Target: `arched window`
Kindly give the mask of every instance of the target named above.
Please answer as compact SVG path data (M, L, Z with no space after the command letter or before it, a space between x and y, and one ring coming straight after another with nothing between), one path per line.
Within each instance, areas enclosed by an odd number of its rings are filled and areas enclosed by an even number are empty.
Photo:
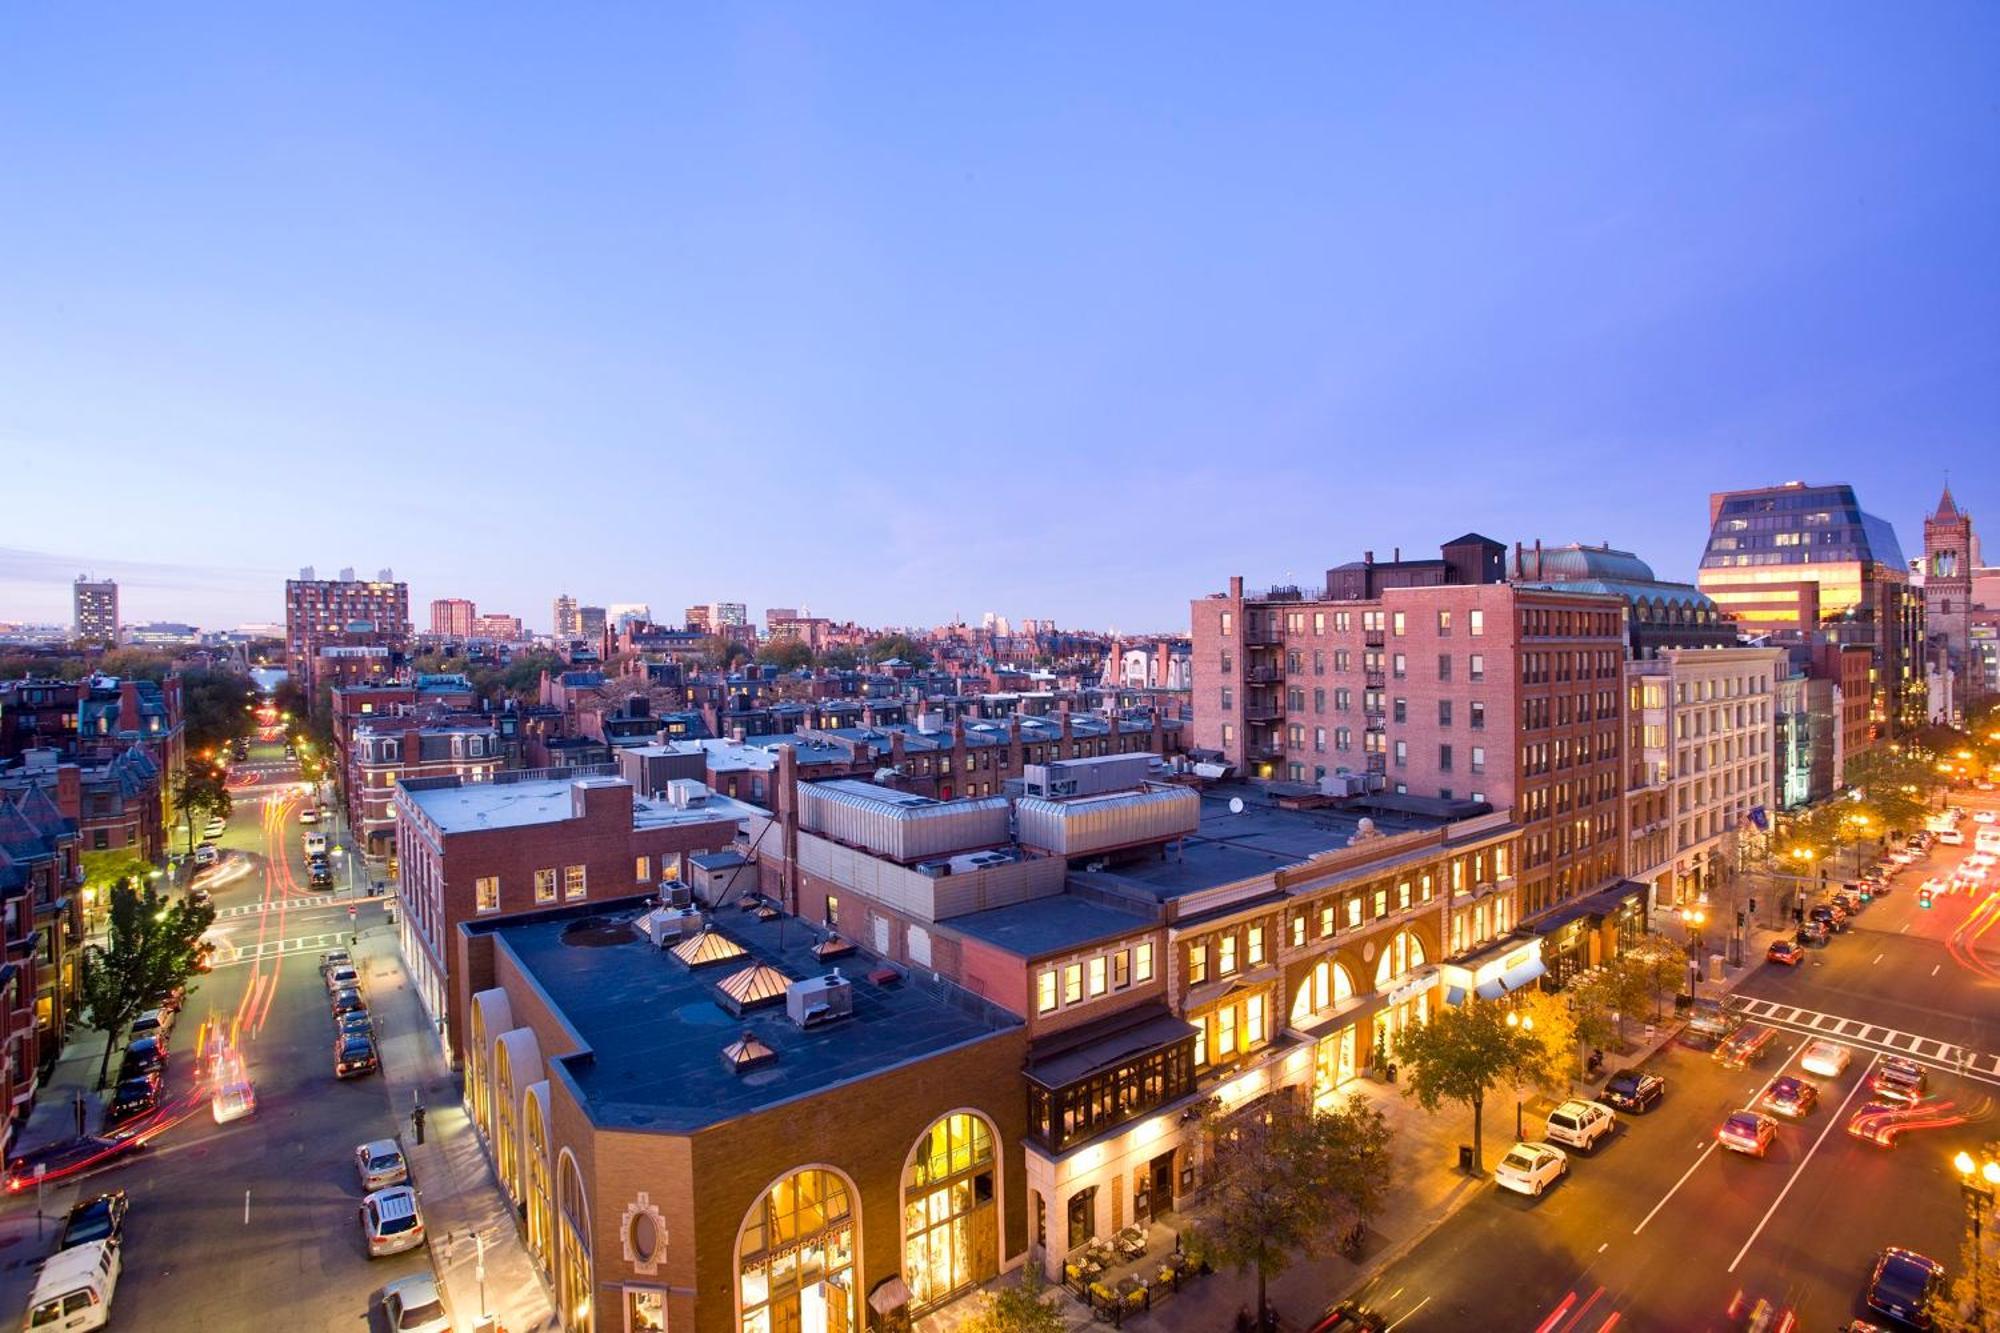
M557 1281L563 1326L572 1333L592 1333L594 1326L593 1291L588 1202L575 1158L565 1149L558 1167L558 1256Z
M487 1078L487 1062L488 1036L486 1031L484 1007L475 1001L471 1008L469 1059L467 1087L472 1107L472 1114L476 1128L491 1141L491 1126L489 1108L491 1090Z
M510 1053L506 1041L496 1042L494 1049L494 1120L492 1141L497 1173L503 1187L511 1198L520 1198L518 1174L519 1134Z
M997 1221L992 1131L983 1116L955 1112L938 1120L918 1140L903 1176L905 1280L910 1289L913 1314L931 1309L997 1274Z
M1322 958L1300 982L1291 1009L1291 1021L1294 1026L1303 1025L1353 997L1352 979L1345 966Z
M1389 989L1403 976L1424 964L1426 960L1422 944L1414 933L1405 930L1399 932L1383 950L1378 963L1375 984L1377 992Z
M548 1272L554 1245L554 1216L549 1177L549 1143L544 1102L548 1086L544 1081L529 1089L524 1098L523 1111L526 1145L524 1166L527 1202L527 1235L530 1252L539 1267Z
M855 1289L855 1225L852 1194L844 1177L829 1169L807 1168L782 1179L761 1197L746 1216L737 1251L742 1333L853 1333L857 1327Z

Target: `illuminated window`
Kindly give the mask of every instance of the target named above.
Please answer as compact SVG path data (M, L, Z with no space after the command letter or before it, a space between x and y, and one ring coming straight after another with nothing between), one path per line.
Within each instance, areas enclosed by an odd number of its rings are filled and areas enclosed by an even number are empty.
M1320 912L1319 933L1321 937L1330 937L1334 931L1335 925L1335 910L1332 903L1322 905Z
M637 857L635 861L635 878L637 882L648 883L651 879L651 856L642 855Z
M1216 1044L1217 1059L1227 1059L1236 1052L1238 1012L1233 1004L1222 1007L1215 1014L1217 1027Z
M1134 948L1134 974L1135 980L1142 983L1150 980L1153 975L1153 945L1149 943L1141 943Z
M1247 957L1248 965L1254 967L1262 964L1265 956L1264 941L1264 926L1254 925L1248 928Z
M534 871L535 900L538 904L554 902L557 896L557 885L556 872L552 867Z
M1041 971L1037 980L1037 1012L1046 1013L1054 1010L1058 1004L1056 972L1052 969Z
M1072 963L1064 967L1064 1002L1069 1005L1079 1002L1082 997L1082 969L1080 964Z
M1189 949L1189 983L1198 984L1204 982L1207 977L1207 947L1203 944L1192 944Z
M1107 988L1107 961L1104 955L1089 959L1089 994L1093 997L1103 995Z
M476 911L483 913L499 911L499 877L480 877L475 880Z
M904 1178L904 1275L914 1312L930 1309L997 1274L997 1227L991 1133L983 1119L964 1113L949 1115L935 1123L919 1140Z
M587 893L586 867L582 865L570 865L564 869L564 885L565 899L574 901L585 898Z
M1263 1041L1265 1003L1264 996L1259 992L1248 997L1245 1008L1244 1037L1244 1045L1246 1049Z
M857 1327L852 1206L845 1182L833 1172L809 1168L780 1181L749 1211L738 1247L737 1266L743 1333L767 1333L782 1329L852 1330Z
M1131 956L1129 951L1122 950L1113 956L1113 986L1117 989L1124 989L1131 984Z
M1218 976L1228 976L1234 974L1237 969L1237 940L1234 933L1221 935L1218 940Z

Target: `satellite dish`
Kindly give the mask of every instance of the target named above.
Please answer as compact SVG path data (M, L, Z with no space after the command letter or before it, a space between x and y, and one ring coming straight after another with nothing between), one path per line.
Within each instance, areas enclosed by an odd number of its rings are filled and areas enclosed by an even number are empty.
M1239 814L1243 813L1245 807L1242 798L1238 797L1232 797L1229 802L1229 810L1231 814Z

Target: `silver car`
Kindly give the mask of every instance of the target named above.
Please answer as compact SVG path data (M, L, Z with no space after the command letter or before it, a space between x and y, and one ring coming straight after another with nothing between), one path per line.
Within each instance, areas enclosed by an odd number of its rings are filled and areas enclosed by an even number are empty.
M409 1183L410 1177L407 1162L398 1144L392 1139L382 1139L360 1145L353 1151L363 1191L369 1192L395 1185Z

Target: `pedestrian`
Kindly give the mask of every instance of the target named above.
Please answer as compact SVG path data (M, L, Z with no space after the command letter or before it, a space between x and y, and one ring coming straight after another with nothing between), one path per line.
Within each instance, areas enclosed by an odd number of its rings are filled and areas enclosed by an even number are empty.
M416 1143L422 1145L425 1141L425 1129L426 1109L420 1101L414 1107L411 1114L413 1132Z

